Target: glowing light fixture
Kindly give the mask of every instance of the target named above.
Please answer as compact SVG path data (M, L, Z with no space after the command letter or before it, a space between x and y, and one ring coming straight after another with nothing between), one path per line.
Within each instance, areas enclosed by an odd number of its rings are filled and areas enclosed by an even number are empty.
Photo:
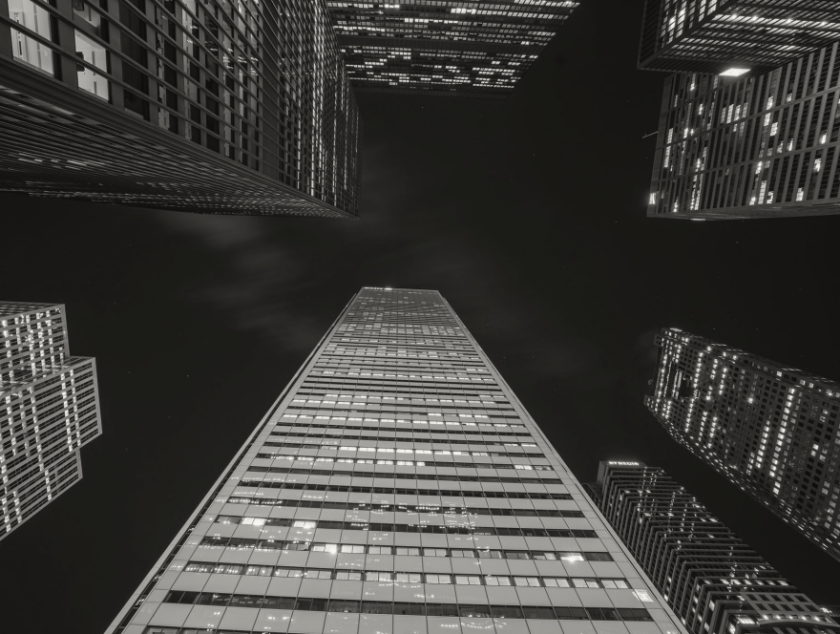
M720 76L734 77L738 77L744 75L751 70L747 68L732 67L720 73Z

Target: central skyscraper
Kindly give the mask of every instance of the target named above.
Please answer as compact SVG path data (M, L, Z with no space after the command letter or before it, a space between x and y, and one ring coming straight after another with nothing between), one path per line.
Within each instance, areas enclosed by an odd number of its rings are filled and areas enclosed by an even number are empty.
M306 634L439 634L487 632L529 634L685 634L685 630L585 494L578 483L444 299L434 291L366 287L355 296L191 516L107 631L122 634L184 634L196 632L292 632Z

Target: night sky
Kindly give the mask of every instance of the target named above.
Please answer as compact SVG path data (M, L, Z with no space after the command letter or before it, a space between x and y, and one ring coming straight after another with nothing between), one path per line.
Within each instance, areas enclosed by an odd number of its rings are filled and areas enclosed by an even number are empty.
M820 604L840 604L840 566L671 440L642 405L657 359L652 337L662 326L675 326L831 378L840 379L838 316L830 298L838 293L837 217L696 223L645 218L655 139L642 136L657 129L663 74L635 70L643 0L586 0L506 101L359 94L364 125L362 204L360 221L210 216L0 195L0 300L66 303L71 354L97 358L104 434L82 450L83 480L0 543L0 623L16 622L15 634L44 633L43 614L64 634L103 632L354 292L364 285L438 289L443 293L581 482L594 480L599 459L638 459L664 468L799 587Z

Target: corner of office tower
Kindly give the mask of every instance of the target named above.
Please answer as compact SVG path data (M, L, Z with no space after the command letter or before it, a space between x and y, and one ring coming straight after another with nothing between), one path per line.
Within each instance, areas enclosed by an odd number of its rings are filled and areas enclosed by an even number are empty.
M647 465L641 461L621 460L601 460L599 464L595 483L584 485L595 490L595 494L600 497L605 479L610 471L617 469L646 469Z

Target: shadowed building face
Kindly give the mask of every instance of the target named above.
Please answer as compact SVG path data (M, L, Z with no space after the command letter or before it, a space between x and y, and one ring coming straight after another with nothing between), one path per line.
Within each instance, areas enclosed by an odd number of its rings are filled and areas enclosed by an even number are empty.
M8 0L9 14L0 13L0 107L4 144L0 157L4 175L0 190L203 213L353 217L359 215L359 116L323 0L313 2L198 0L75 0L71 2Z

